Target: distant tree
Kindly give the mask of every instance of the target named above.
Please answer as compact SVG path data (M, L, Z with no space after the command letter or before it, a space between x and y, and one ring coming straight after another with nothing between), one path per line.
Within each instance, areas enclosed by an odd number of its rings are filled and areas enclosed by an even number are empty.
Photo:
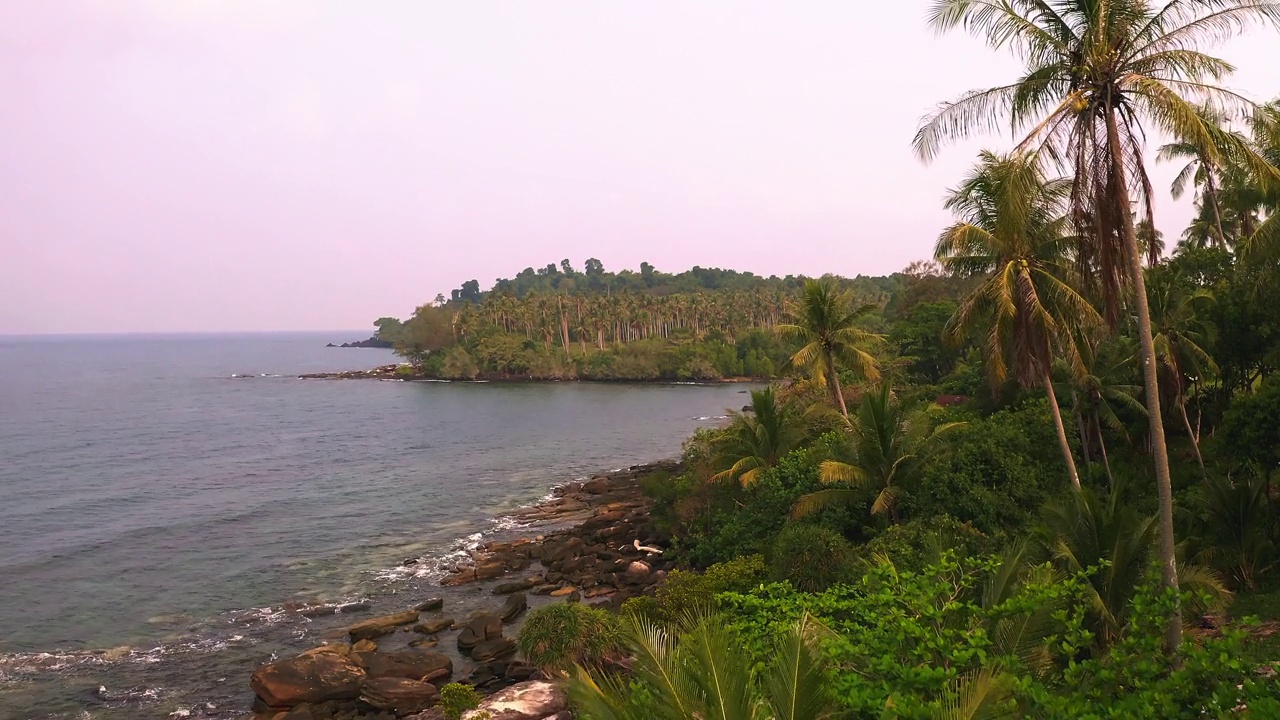
M806 282L800 303L792 310L793 322L777 326L782 333L803 343L803 347L791 358L794 365L806 369L814 380L826 384L834 406L847 418L848 413L838 375L837 362L855 371L871 382L879 379L878 363L866 349L873 343L883 338L863 328L864 319L876 308L873 304L854 305L846 295L838 291L833 282L811 280Z
M575 274L574 270L569 259L562 259L560 264L561 270L564 274L569 275Z
M430 354L448 346L453 340L452 318L453 314L445 309L424 304L418 308L408 322L404 323L401 337L396 343L396 352L420 367Z
M404 333L404 324L399 319L392 317L382 317L375 321L375 337L380 340L394 344L400 341Z

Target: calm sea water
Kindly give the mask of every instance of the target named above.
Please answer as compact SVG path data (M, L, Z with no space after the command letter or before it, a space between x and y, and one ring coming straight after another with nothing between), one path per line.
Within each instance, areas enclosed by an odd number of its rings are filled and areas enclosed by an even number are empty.
M683 437L745 403L741 387L566 384L474 384L299 380L298 373L361 368L394 360L386 350L323 348L360 333L211 336L0 338L0 718L158 718L181 706L209 716L232 717L248 706L247 676L256 662L314 645L314 629L274 622L286 601L402 597L429 592L432 579L393 571L407 557L442 557L493 526L495 514L536 500L554 485L582 475L676 455ZM105 700L93 692L101 684L109 689Z

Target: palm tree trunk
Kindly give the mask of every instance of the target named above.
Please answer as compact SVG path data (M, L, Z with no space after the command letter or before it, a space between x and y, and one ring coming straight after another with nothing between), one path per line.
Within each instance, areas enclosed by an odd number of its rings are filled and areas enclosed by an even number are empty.
M1206 164L1206 193L1209 198L1218 237L1218 247L1221 249L1227 249L1227 244L1222 224L1219 200L1219 195L1212 167Z
M1049 373L1045 372L1043 379L1043 383L1048 399L1058 439L1069 473L1069 478L1074 489L1079 490L1081 486L1072 451L1065 431L1065 427Z
M835 370L833 359L829 354L824 353L824 363L826 372L828 387L832 395L833 401L844 417L848 418L848 413L838 376Z
M1095 416L1094 426L1097 432L1100 454L1108 477L1109 489L1115 490L1115 480L1111 468L1100 423Z
M1181 416L1184 422L1185 429L1192 444L1194 453L1203 475L1205 474L1205 466L1196 435L1193 430L1186 411L1186 406L1185 397L1180 394L1177 400Z
M1087 467L1092 464L1091 441L1084 418L1078 393L1073 390L1073 409L1081 441L1083 458Z
M1117 204L1121 213L1124 247L1133 286L1150 434L1159 502L1160 554L1162 585L1174 594L1175 602L1166 630L1166 649L1171 654L1177 654L1182 641L1182 628L1173 520L1173 503L1170 471L1157 376L1157 359L1153 340L1149 307L1142 260L1136 234L1118 128L1115 106L1108 106L1106 114L1108 140L1116 191L1120 196Z

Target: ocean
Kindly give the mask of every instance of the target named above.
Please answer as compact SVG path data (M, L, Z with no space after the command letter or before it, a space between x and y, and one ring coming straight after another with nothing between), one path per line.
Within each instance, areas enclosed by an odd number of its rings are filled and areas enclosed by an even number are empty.
M438 594L433 582L446 559L503 528L496 516L544 497L553 486L594 473L678 455L683 438L747 402L743 386L449 383L296 379L302 373L360 369L396 361L388 350L324 348L362 333L0 337L0 718L157 719L181 709L205 717L242 717L252 699L246 680L257 663L316 645L320 626L289 620L285 602L368 600L393 612L400 600Z

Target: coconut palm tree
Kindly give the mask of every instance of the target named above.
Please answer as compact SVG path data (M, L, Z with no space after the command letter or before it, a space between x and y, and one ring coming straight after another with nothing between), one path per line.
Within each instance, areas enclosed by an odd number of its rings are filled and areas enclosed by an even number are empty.
M1205 290L1192 288L1178 277L1167 273L1153 274L1149 290L1155 347L1164 385L1178 410L1202 473L1205 466L1199 446L1199 435L1192 427L1186 409L1186 383L1189 378L1194 382L1204 378L1207 373L1217 373L1217 364L1203 347L1210 340L1211 328L1202 310L1214 300L1212 294Z
M877 307L872 304L854 305L846 295L838 291L833 283L825 280L807 280L800 301L791 311L793 323L777 326L783 334L800 340L804 345L792 358L792 364L806 369L815 381L826 384L833 404L847 418L848 413L838 375L838 365L844 365L856 371L867 381L876 381L879 377L877 362L866 349L884 338L864 329L860 324Z
M1185 164L1172 182L1171 193L1174 199L1180 199L1185 193L1189 184L1193 184L1196 188L1203 188L1199 198L1200 205L1208 211L1212 224L1212 242L1218 247L1226 248L1229 242L1223 227L1219 179L1220 169L1224 162L1221 149L1212 145L1207 146L1199 144L1192 140L1182 140L1159 147L1157 159L1164 162L1180 162ZM1227 118L1210 107L1203 107L1201 111L1206 122L1219 126L1225 125Z
M780 400L771 386L751 393L752 403L750 412L733 412L731 424L714 442L713 451L719 463L728 468L712 476L711 481L736 479L744 485L754 482L764 470L776 466L781 459L802 445L808 437L806 420L793 402Z
M820 479L825 484L837 484L845 486L817 491L800 497L793 507L792 517L802 517L828 506L856 501L869 490L877 494L870 511L874 515L888 514L894 523L898 521L898 505L902 495L913 483L921 462L940 445L945 435L965 423L935 424L924 409L905 408L894 398L889 382L883 382L877 391L865 393L855 416L844 419L844 431L848 440L849 462L836 459L825 460L820 467Z
M677 637L657 625L630 616L627 629L634 656L631 677L592 673L580 668L568 689L573 705L594 720L687 720L694 718L722 720L822 720L836 716L836 702L826 687L825 663L814 642L821 628L806 616L781 637L762 670L758 671L726 623L713 617L695 619L690 629ZM645 693L634 692L633 682L644 686Z
M1078 489L1080 482L1050 374L1055 348L1072 360L1077 357L1071 330L1079 326L1099 323L1101 318L1089 302L1068 282L1075 261L1064 212L1070 191L1069 181L1045 179L1034 157L1017 154L1003 157L984 151L977 167L945 203L961 220L942 232L935 249L936 260L953 273L985 278L960 304L944 332L956 345L980 327L985 338L987 366L993 385L998 386L1012 376L1022 387L1041 387L1046 393L1071 484Z
M1237 34L1259 19L1280 25L1280 0L934 0L929 23L940 32L962 27L981 36L995 49L1010 50L1026 63L1025 73L1012 84L967 93L928 116L913 141L918 154L926 160L935 156L944 142L998 127L1000 119L1008 117L1023 149L1040 148L1045 158L1069 167L1073 178L1073 217L1090 225L1080 238L1080 259L1101 284L1111 322L1119 323L1122 289L1129 285L1140 345L1160 511L1162 577L1167 587L1177 590L1172 493L1157 377L1157 364L1132 201L1135 188L1151 224L1151 184L1145 170L1143 140L1149 128L1203 147L1225 147L1264 177L1276 176L1261 158L1208 121L1198 109L1207 105L1225 111L1252 110L1251 102L1214 84L1234 70L1229 64L1197 49ZM1175 608L1166 639L1170 652L1181 644L1181 624Z

